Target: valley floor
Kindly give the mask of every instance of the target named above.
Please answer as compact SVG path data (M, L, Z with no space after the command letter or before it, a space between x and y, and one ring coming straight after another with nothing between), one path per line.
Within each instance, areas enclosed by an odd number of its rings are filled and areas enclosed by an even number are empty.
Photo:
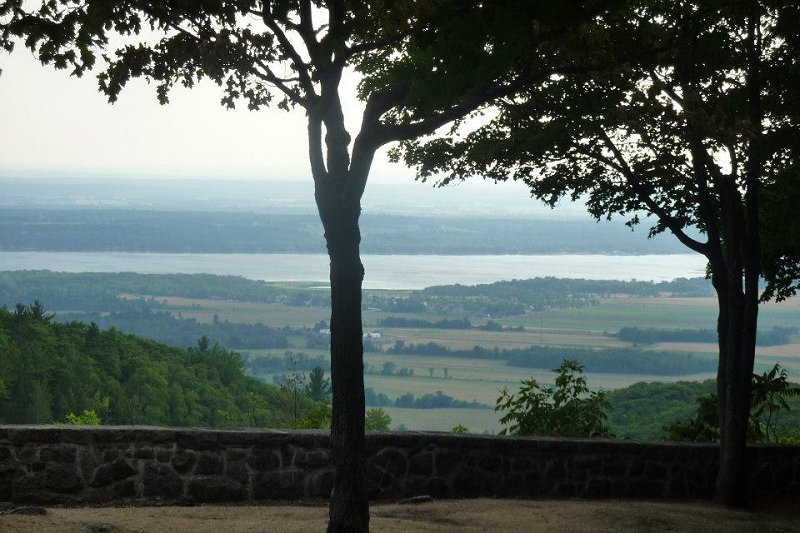
M800 507L789 502L785 505L772 505L749 511L730 511L705 502L599 501L519 501L482 499L472 500L443 501L414 505L380 504L372 507L371 530L388 533L411 532L540 532L544 533L575 532L718 532L723 533L800 532ZM98 531L121 533L181 532L210 533L278 532L283 533L322 532L326 528L327 508L322 504L318 506L281 505L255 506L146 507L134 508L50 508L44 516L0 515L0 532L79 533Z

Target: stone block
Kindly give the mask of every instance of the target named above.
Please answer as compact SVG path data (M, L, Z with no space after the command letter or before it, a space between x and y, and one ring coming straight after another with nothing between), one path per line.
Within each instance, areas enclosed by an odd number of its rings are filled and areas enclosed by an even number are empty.
M550 461L545 465L543 478L548 481L557 482L566 479L566 469L564 463L560 460L555 459Z
M252 455L248 458L247 463L250 467L252 469L256 471L273 471L279 469L281 466L281 458L277 452L270 450L254 450Z
M318 468L328 466L331 462L330 452L325 449L316 449L307 453L305 459L305 466L308 468Z
M152 447L148 446L137 446L133 453L133 457L137 459L152 460L154 457L154 451Z
M248 456L248 451L241 449L228 449L225 453L226 460L229 462L233 462L244 461Z
M98 466L94 471L90 482L90 486L95 487L105 486L120 480L136 475L137 471L124 459L119 457L115 461Z
M204 451L220 451L222 446L219 440L218 433L213 431L180 431L175 434L174 442L177 444L177 449Z
M455 498L472 498L482 496L491 496L481 490L485 487L491 489L492 483L483 476L480 471L469 467L462 467L450 478Z
M409 462L408 472L412 475L432 475L434 471L434 453L426 451L426 452L419 453L413 456Z
M407 473L408 465L408 461L401 450L394 448L386 448L374 455L370 462L382 470L387 471L396 476L402 476Z
M663 464L654 462L650 462L645 466L644 473L644 477L650 480L666 480L668 472L668 468Z
M168 465L157 463L146 464L142 478L143 486L143 491L142 496L146 498L162 498L170 500L179 498L183 496L184 488L183 482L176 472Z
M76 459L76 448L73 446L64 445L60 446L49 446L41 448L39 452L39 460L47 462L74 463Z
M213 476L195 476L190 479L187 488L188 494L192 501L200 503L211 502L232 502L241 501L244 497L246 491L242 484L236 482L230 479Z
M51 426L17 426L9 429L8 434L8 440L13 444L45 443L54 444L58 444L62 442L62 433L60 428Z
M579 496L584 498L597 499L613 497L612 490L612 485L610 481L606 479L591 479L586 482Z
M460 467L462 461L462 457L459 453L451 451L441 451L437 453L436 452L434 465L436 475L446 477Z
M237 461L235 462L228 462L225 471L225 475L229 478L243 484L249 483L250 473L246 464L244 461Z
M628 471L629 465L626 459L621 457L613 457L613 456L606 459L603 464L603 471L607 477L624 477Z
M428 478L426 485L426 493L434 498L439 499L451 498L453 495L453 488L449 482L443 477L436 476Z
M178 450L172 457L170 463L174 467L175 471L181 474L185 474L191 471L197 461L197 454L195 453L182 450Z
M304 496L315 498L326 498L330 497L333 488L334 476L334 470L331 468L327 468L309 475L308 480L309 492Z
M74 493L82 489L84 485L83 481L76 467L73 465L55 463L46 465L43 474L43 486L49 491L62 494L69 494Z
M116 499L121 499L132 498L136 496L136 485L133 479L128 479L120 481L113 486L113 493Z
M301 472L297 469L292 467L291 468L270 472L258 472L253 477L252 484L253 498L259 500L271 499L278 500L293 500L298 499L304 496L303 480Z
M221 454L213 453L202 453L198 455L193 474L202 476L207 475L221 475L224 471L224 462Z
M155 460L159 462L165 463L171 461L173 456L173 450L168 448L156 447L154 451Z

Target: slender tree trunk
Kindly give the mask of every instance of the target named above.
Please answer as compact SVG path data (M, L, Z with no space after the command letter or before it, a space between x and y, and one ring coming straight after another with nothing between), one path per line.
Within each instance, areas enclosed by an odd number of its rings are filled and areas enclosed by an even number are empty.
M727 230L725 260L720 256L711 259L714 285L717 292L719 307L718 329L719 341L719 361L717 381L720 433L719 468L716 486L716 496L718 501L728 507L745 507L747 498L747 469L746 446L751 405L751 382L754 365L758 310L758 283L759 267L758 240L752 236L752 227L757 228L757 221L747 221L742 215L742 202L738 200L725 211L731 216L726 221ZM731 201L731 196L723 194L722 202Z
M360 235L358 223L360 212L359 199L344 198L331 190L318 200L330 259L331 309L331 371L333 411L331 429L332 456L335 469L333 489L330 502L328 533L367 533L369 529L369 513L367 496L364 439L364 399L361 291L364 272L359 253Z
M746 447L751 399L751 380L755 349L755 326L757 318L757 302L747 302L754 298L730 287L717 291L720 306L719 321L719 342L720 358L717 383L719 403L720 435L719 470L717 480L717 499L727 507L743 507L746 503L747 488Z

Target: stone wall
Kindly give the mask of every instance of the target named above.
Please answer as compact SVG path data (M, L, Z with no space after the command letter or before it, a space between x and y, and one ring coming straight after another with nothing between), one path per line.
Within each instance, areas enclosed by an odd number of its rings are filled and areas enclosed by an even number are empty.
M94 503L127 504L230 502L328 497L333 479L328 436L320 432L284 431L224 431L138 427L0 426L0 500L21 503L66 504ZM712 496L717 466L716 446L625 441L500 437L404 432L369 434L367 438L371 499L395 499L425 494L440 498L485 497L531 498L562 497L599 498L704 498ZM756 446L749 449L750 490L754 498L800 496L800 447Z

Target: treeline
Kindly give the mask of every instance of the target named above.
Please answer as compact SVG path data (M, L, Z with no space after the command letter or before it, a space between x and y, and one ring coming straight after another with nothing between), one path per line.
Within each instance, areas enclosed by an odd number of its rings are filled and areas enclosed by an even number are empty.
M329 307L329 290L298 287L289 287L232 276L200 274L68 273L44 271L0 272L0 305L11 307L20 301L46 301L51 309L90 312L123 312L166 308L163 298L175 297L275 303L304 307ZM533 311L598 305L604 297L612 295L654 296L663 292L685 296L706 295L711 288L708 280L700 278L690 280L682 279L663 283L561 279L549 277L472 286L453 285L433 287L400 295L378 291L364 291L363 307L401 315L410 313L438 316L486 316L495 318L520 315ZM381 325L388 327L427 327L445 329L465 329L472 326L463 318L432 320L388 316ZM479 328L495 328L499 325L491 321Z
M635 327L623 327L614 336L621 340L637 344L652 344L662 342L686 342L715 343L719 340L716 330L710 329L689 329L667 330L650 328L646 329ZM792 341L790 336L798 334L798 327L785 327L775 326L770 330L757 332L757 346L774 346L788 344Z
M376 322L378 327L400 328L439 329L470 329L473 327L469 320L465 318L461 319L443 319L436 321L430 321L422 319L392 316L380 319Z
M365 405L370 406L381 407L392 406L401 408L422 409L454 408L477 409L488 409L493 407L474 401L465 401L456 399L439 391L432 394L430 393L417 397L413 393L407 392L393 400L383 393L378 393L371 387L365 388Z
M189 347L204 335L212 343L239 349L280 349L290 347L286 335L294 332L290 328L278 329L262 324L233 323L226 320L222 321L216 317L211 323L198 322L195 318L177 317L167 311L154 311L147 308L133 311L105 313L60 313L56 316L57 320L66 322L77 319L83 322L93 322L102 328L116 328L125 332L149 338L177 347Z
M376 327L399 328L436 329L443 329L464 330L473 329L498 332L505 331L524 331L524 327L505 327L501 324L494 321L490 320L483 324L473 325L468 318L458 319L443 319L436 321L431 321L423 319L392 316L380 319L376 323Z
M140 308L144 304L151 307L162 306L160 298L169 297L284 303L288 305L329 306L328 292L281 287L261 281L247 279L242 277L205 274L148 274L124 273L71 273L44 271L0 271L0 305L11 307L20 301L46 301L49 308L65 310L108 311L125 311L132 308ZM143 300L134 297L145 296Z
M13 312L0 308L0 420L4 423L49 423L63 421L70 414L93 410L105 424L146 424L170 426L243 427L285 426L289 421L291 402L286 392L245 375L239 353L203 343L192 349L179 349L154 341L122 333L115 329L103 330L95 324L88 325L77 322L62 324L52 322L52 316L36 303L30 306L17 305Z
M504 349L476 346L467 350L449 348L435 342L416 344L408 344L398 340L387 352L402 355L444 356L449 357L503 360L510 366L529 368L556 368L566 359L579 360L585 367L587 372L661 375L676 376L715 371L717 365L715 360L695 356L685 353L643 350L634 348L619 348L597 349L532 346L525 348Z
M489 284L432 286L403 297L379 294L365 294L365 306L391 313L414 313L423 314L502 317L516 316L531 312L599 305L603 298L621 295L641 297L654 297L667 293L673 296L688 297L708 296L713 295L713 288L708 280L701 278L686 279L682 278L669 282L662 282L567 279L547 277L524 280L503 281ZM428 327L422 323L412 327Z
M552 303L557 305L561 296L569 296L573 298L582 298L590 296L603 296L622 295L648 297L666 293L676 296L701 295L705 296L713 294L713 288L709 280L702 278L680 278L667 282L600 280L574 279L548 277L523 280L512 280L471 286L461 285L432 286L420 291L427 296L491 297L508 299L515 298L524 303L531 303L552 298Z
M287 351L283 356L259 355L244 355L244 362L246 370L251 374L274 373L285 372L291 370L306 372L312 371L314 368L319 367L326 371L330 371L330 365L323 356L310 356L304 353L300 352Z
M608 423L617 438L628 438L654 440L663 440L666 433L665 428L676 422L683 421L696 414L698 406L697 399L716 392L716 380L706 380L702 382L693 382L681 381L670 383L655 382L649 383L640 382L624 388L604 392L609 403L608 416ZM790 410L774 416L772 421L782 433L800 429L800 396L786 400Z

